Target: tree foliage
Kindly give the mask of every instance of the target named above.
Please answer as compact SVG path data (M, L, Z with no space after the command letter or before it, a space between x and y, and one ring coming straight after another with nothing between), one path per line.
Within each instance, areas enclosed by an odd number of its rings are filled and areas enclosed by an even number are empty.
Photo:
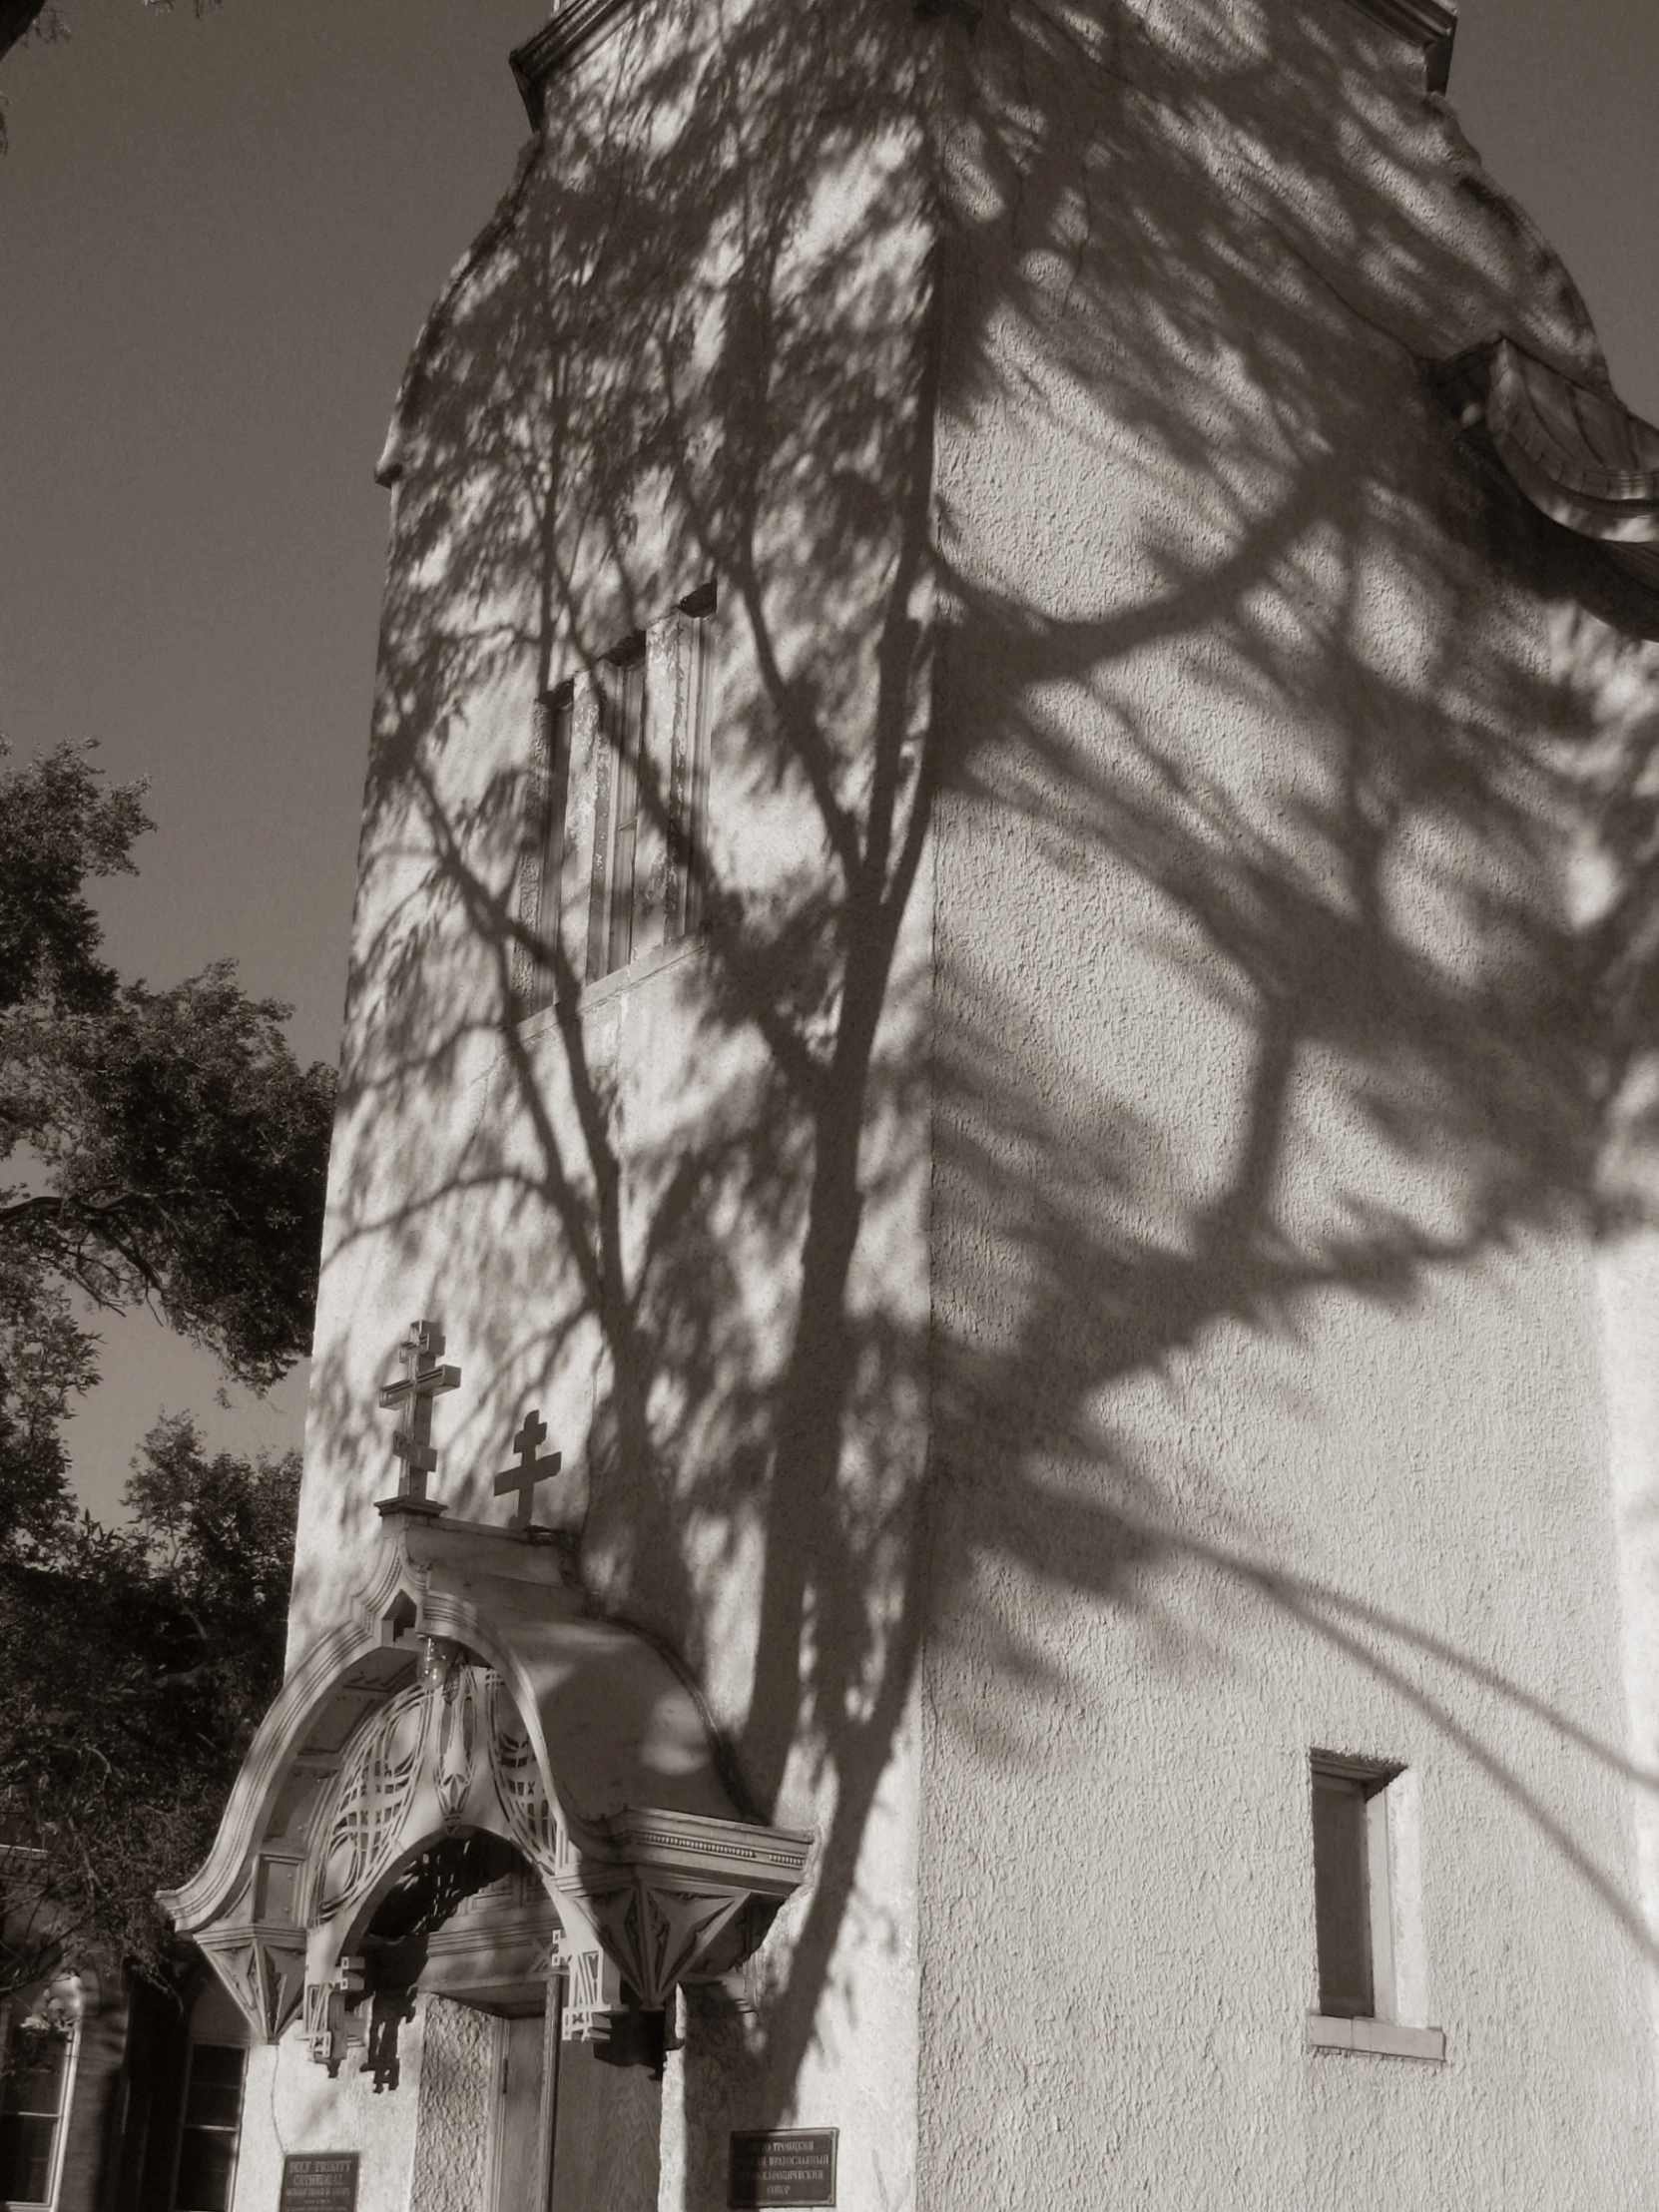
M297 1453L273 1461L208 1454L189 1414L162 1420L146 1438L125 1497L132 1525L110 1530L74 1513L62 1430L75 1396L96 1382L96 1340L87 1310L148 1306L255 1388L271 1383L309 1347L333 1090L331 1070L298 1067L281 1033L287 1008L248 997L223 961L167 990L121 979L106 959L88 881L132 868L131 846L147 827L140 786L108 787L82 749L66 748L0 775L0 1994L89 1952L165 1976L172 1942L152 1898L203 1856L252 1728L279 1682L299 1467Z
M279 1684L300 1456L250 1459L207 1451L189 1414L162 1419L146 1437L125 1496L134 1524L112 1531L85 1517L49 1547L0 1559L0 1870L8 1942L0 1958L0 1995L90 1955L123 1959L156 1980L168 1977L173 1945L153 1893L187 1875L208 1850L231 1781L261 1714Z
M258 1386L272 1383L308 1349L333 1083L324 1065L298 1070L280 1032L286 1007L245 997L229 963L218 963L167 992L128 983L96 1013L17 1012L6 1025L7 1064L0 1078L0 1123L12 1143L27 1143L51 1180L47 1191L16 1195L0 1212L0 1233L44 1273L111 1307L154 1299L170 1324L215 1352L234 1375Z
M54 1541L69 1511L60 1423L96 1372L92 1340L74 1316L73 1292L108 1310L148 1303L172 1327L214 1352L233 1376L257 1388L271 1384L309 1348L334 1078L320 1062L301 1070L281 1034L288 1008L245 995L227 961L164 991L120 979L103 958L98 918L84 895L87 879L131 869L131 844L148 826L138 786L107 788L82 750L67 748L0 776L0 1157L12 1174L0 1188L0 1540Z

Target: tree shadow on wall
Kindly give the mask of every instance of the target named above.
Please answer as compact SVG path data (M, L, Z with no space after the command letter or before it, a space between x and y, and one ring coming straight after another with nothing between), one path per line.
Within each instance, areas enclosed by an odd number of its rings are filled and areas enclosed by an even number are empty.
M396 510L351 984L330 1269L387 1238L410 1285L467 1315L481 1392L587 1362L596 1384L583 1560L596 1600L663 1637L704 1685L753 1808L786 1820L831 1806L805 1915L750 2032L761 2121L790 2107L928 1635L940 1719L1012 1772L1031 1756L998 1682L1059 1701L1084 1695L1009 1594L1022 1582L1145 1624L1189 1700L1205 1698L1208 1654L1164 1589L1201 1570L1386 1680L1399 1645L1418 1707L1492 1771L1643 1942L1634 1909L1457 1703L1475 1678L1606 1765L1617 1755L1442 1628L1359 1601L1282 1498L1259 1514L1213 1427L1172 1465L1127 1408L1212 1387L1206 1362L1281 1378L1321 1301L1397 1314L1535 1236L1612 1226L1602 1162L1653 1034L1651 709L1609 722L1604 664L1638 658L1652 608L1457 450L1415 368L1504 327L1588 375L1596 368L1558 270L1481 182L1446 119L1354 11L1285 5L1249 44L1195 8L1179 55L1122 14L991 8L977 25L858 4L725 11L705 37L647 7L610 40L557 115L421 340L399 408ZM704 945L650 981L673 1020L605 1014L573 940L525 921L518 876L533 704L714 576L723 612ZM340 1353L322 1350L314 1402L346 1458L384 1450ZM1585 591L1600 592L1595 651L1542 668L1531 604ZM1573 845L1594 846L1611 893L1580 927L1559 888ZM1165 1020L1197 1105L1140 1064ZM667 838L671 796L647 774L641 807ZM526 958L552 1011L521 1019Z

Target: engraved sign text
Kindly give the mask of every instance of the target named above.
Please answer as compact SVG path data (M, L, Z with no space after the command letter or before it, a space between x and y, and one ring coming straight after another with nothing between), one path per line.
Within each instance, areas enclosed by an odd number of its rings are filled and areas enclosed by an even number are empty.
M835 2203L837 2129L735 2132L732 2136L728 2205L736 2212L766 2207L832 2207Z
M359 2153L337 2153L288 2154L284 2156L278 2212L356 2212Z

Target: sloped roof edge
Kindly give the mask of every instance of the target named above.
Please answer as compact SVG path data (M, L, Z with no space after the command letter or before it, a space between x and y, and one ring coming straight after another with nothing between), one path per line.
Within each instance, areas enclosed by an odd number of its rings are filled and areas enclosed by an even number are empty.
M453 268L439 295L428 312L411 349L394 401L383 446L372 471L375 483L388 490L401 480L426 362L449 323L455 303L465 284L511 228L544 147L539 136L529 140L519 153L512 182L486 223Z

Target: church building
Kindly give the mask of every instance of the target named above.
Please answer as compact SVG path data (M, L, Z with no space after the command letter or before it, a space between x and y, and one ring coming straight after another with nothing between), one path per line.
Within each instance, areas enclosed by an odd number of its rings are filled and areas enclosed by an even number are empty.
M391 523L284 1687L254 1741L209 1861L163 1903L213 1970L192 2036L198 2135L154 2212L708 2212L778 2204L873 2212L1307 2211L1353 2201L1448 2212L1646 2212L1659 2163L1659 434L1621 404L1570 276L1462 136L1446 92L1455 18L1434 0L569 0L510 57L531 125L515 178L418 336L379 466Z

